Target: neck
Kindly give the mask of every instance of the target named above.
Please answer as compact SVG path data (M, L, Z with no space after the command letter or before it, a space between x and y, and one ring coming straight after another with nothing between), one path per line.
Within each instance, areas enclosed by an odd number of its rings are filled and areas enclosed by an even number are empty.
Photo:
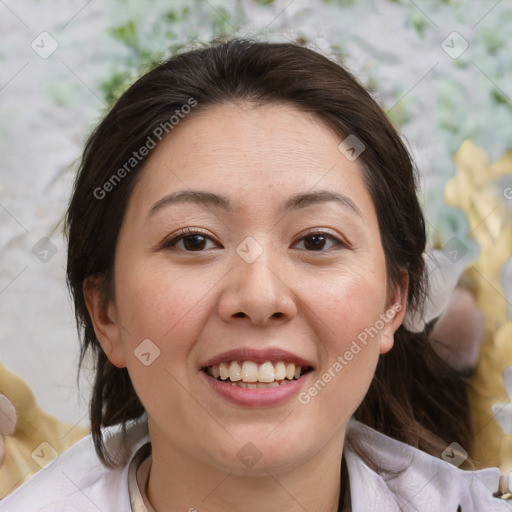
M259 512L263 510L285 510L289 512L304 512L304 510L313 510L321 512L337 512L339 507L341 477L347 478L345 472L341 473L341 464L344 432L333 437L320 452L290 469L285 470L263 469L252 475L242 475L220 469L192 457L159 433L151 432L152 452L153 461L146 491L148 500L156 512L168 511L170 506L175 510L197 512L206 509L210 512L233 512L241 510L248 512Z

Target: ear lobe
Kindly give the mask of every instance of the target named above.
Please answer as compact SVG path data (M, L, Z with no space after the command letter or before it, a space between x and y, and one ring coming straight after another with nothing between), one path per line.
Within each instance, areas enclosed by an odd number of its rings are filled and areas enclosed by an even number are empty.
M84 298L89 315L93 324L94 330L100 344L107 357L113 365L121 368L126 366L121 335L121 330L114 320L115 319L113 302L105 300L104 293L102 289L103 280L102 276L90 276L83 281L83 290Z
M380 353L383 354L392 349L394 342L394 334L404 320L407 306L407 302L409 279L408 271L401 269L401 281L400 286L396 286L394 293L389 300L384 315L387 320L381 332L380 341Z

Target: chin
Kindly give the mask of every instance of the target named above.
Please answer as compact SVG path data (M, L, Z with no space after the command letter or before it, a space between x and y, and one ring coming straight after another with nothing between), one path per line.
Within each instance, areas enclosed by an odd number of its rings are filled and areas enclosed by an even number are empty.
M305 438L304 433L305 429L295 430L291 432L283 429L280 435L272 431L279 424L275 422L271 425L265 424L263 428L247 427L238 433L227 428L234 435L223 441L224 448L216 454L212 454L217 463L223 470L237 475L268 476L268 473L276 474L288 471L303 463L315 453L314 440ZM221 446L217 440L209 446ZM311 447L307 444L311 440ZM318 451L323 447L319 446Z

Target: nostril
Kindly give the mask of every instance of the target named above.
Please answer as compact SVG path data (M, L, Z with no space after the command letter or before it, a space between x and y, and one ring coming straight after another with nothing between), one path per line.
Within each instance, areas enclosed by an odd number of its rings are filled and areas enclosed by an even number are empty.
M237 317L244 317L245 315L245 313L241 312L236 313L234 316Z

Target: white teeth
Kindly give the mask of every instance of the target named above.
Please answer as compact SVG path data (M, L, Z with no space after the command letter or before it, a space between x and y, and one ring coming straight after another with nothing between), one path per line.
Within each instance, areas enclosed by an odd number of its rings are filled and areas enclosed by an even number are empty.
M286 366L284 362L279 362L275 365L274 370L274 379L277 380L282 380L286 378Z
M253 383L262 384L262 387L275 387L274 385L270 386L270 384L274 384L278 385L300 378L302 371L302 367L294 364L281 361L274 364L268 361L259 365L255 362L249 361L238 362L237 360L230 362L223 362L218 365L211 366L206 369L207 374L217 379L228 380L232 383L236 383L242 387L246 387L250 383L250 388L254 390Z
M220 363L219 367L220 371L220 378L223 380L227 380L229 377L229 367L224 363Z
M241 367L237 361L233 361L230 366L229 371L229 378L232 382L236 382L241 380L242 378Z
M258 367L256 363L248 361L244 361L243 363L241 372L242 376L242 380L245 382L258 382Z
M273 364L270 362L266 362L259 366L258 375L258 382L269 383L274 382L275 373Z

